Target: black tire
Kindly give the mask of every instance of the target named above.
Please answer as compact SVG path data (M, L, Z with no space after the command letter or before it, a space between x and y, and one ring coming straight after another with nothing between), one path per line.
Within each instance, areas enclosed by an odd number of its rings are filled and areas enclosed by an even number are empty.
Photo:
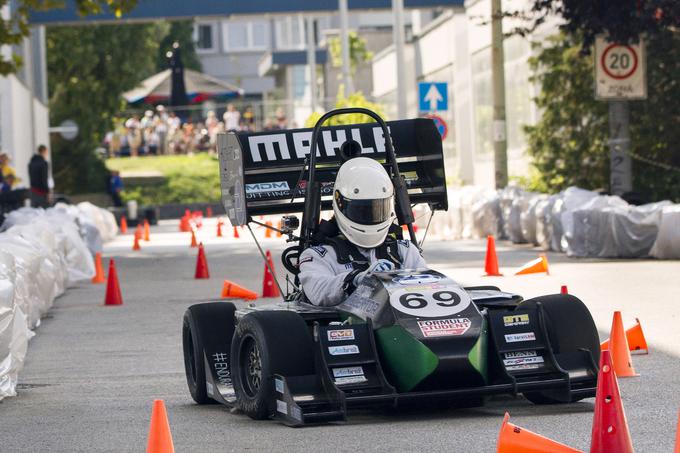
M546 328L550 343L555 353L574 352L584 348L590 351L596 364L599 364L600 352L600 345L598 332L589 310L581 300L569 294L556 294L533 298L520 303L518 309L525 307L535 307L539 301L544 309ZM567 402L553 398L546 392L537 391L524 393L525 397L534 404L558 404ZM583 398L574 398L571 402L578 401ZM559 364L564 368L564 364Z
M212 404L216 402L207 395L206 382L206 374L204 356L206 352L214 350L216 345L218 350L229 351L234 328L235 319L234 315L235 307L232 303L215 302L192 305L188 308L184 314L182 331L185 372L190 393L195 402L199 404Z
M271 414L271 399L273 395L272 375L277 374L288 376L296 376L314 374L313 340L308 328L302 317L293 312L279 311L263 311L250 313L238 321L231 347L231 361L232 377L237 400L237 407L248 416L258 420L268 418Z

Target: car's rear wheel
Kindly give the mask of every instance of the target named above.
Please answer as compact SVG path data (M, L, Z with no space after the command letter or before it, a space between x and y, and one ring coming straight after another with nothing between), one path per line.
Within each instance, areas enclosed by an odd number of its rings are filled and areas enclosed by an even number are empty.
M546 328L551 346L555 353L575 352L585 349L591 352L595 364L599 364L600 350L600 345L598 332L589 310L581 300L569 294L556 294L533 298L522 302L518 308L535 307L539 302L542 306L545 316ZM557 404L566 402L552 397L549 392L536 391L523 393L525 397L530 401L536 404ZM575 398L571 402L577 401L583 398ZM564 369L567 365L560 364Z
M216 402L207 395L205 360L203 356L216 353L223 354L228 363L228 353L234 329L234 317L235 307L232 303L214 302L190 306L184 314L182 331L185 372L190 393L195 402L199 404L210 404Z
M233 382L237 398L237 407L252 419L264 419L270 417L272 410L273 386L272 377L275 373L287 376L309 375L314 373L313 339L304 320L297 313L282 311L264 311L250 313L238 321L231 348L231 363Z

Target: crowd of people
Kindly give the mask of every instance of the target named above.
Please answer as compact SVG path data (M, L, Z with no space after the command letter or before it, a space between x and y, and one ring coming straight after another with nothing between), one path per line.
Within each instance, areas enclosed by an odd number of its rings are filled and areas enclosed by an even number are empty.
M31 206L47 208L51 203L52 182L49 176L48 150L45 145L39 145L36 152L29 161L28 168L29 179L28 186L17 176L16 171L11 164L11 160L8 153L0 151L0 217L5 213L23 206L26 199L30 198Z
M221 132L242 131L277 130L288 128L288 123L282 108L277 109L273 117L264 121L257 118L252 106L247 106L240 112L234 104L228 104L221 118L213 111L208 111L206 117L196 120L189 115L185 119L161 105L156 107L156 111L148 110L142 116L134 115L127 119L118 121L115 129L106 134L104 142L109 157L151 155L184 154L215 151L217 134Z

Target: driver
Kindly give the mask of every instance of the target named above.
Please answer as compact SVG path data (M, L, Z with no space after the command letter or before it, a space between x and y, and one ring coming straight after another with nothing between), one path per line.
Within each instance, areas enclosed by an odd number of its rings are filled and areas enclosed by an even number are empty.
M333 207L334 217L331 221L322 221L314 238L317 245L308 248L301 253L299 263L299 276L305 295L312 304L319 306L333 306L339 304L372 272L383 272L395 269L421 269L427 266L418 248L408 240L398 240L391 227L400 231L394 223L394 190L391 180L382 165L373 159L362 157L355 157L345 162L339 169L334 187Z

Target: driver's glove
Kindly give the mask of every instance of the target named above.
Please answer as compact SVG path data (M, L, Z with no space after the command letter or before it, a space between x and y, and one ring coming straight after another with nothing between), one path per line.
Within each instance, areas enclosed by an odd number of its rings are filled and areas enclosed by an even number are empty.
M374 263L366 270L355 275L353 281L353 285L355 288L359 286L364 278L368 275L377 272L385 272L393 270L395 268L394 264L390 261L385 259L380 259Z

